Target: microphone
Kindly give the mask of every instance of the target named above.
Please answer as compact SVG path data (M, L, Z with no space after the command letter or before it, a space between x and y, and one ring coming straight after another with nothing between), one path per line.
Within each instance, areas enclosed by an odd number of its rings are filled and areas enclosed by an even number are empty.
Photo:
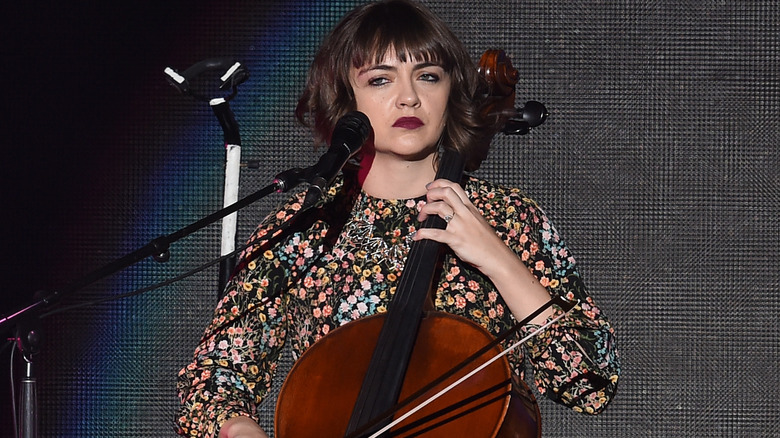
M351 111L338 120L334 129L331 140L331 145L328 150L315 165L306 170L307 180L310 184L303 204L304 208L310 207L322 197L325 191L334 181L338 173L350 158L358 152L367 139L371 131L370 121L366 115L358 111Z

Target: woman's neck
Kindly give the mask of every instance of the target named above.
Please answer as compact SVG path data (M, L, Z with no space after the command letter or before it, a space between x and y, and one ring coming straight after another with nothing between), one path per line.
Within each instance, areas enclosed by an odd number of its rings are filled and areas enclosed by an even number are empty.
M434 180L436 172L433 166L434 153L421 160L409 161L384 154L370 155L366 153L361 162L361 182L363 191L374 197L384 199L408 199L423 196L426 192L426 184Z

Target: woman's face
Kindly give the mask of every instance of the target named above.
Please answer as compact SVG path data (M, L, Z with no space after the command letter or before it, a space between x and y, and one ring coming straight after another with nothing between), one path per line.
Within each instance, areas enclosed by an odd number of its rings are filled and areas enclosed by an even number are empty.
M367 115L370 120L374 133L374 149L377 155L384 154L400 159L415 161L430 157L436 150L436 145L445 125L447 105L451 84L451 77L439 66L431 63L419 62L407 58L407 62L401 62L391 49L379 64L371 64L351 69L350 78L356 101L356 109Z

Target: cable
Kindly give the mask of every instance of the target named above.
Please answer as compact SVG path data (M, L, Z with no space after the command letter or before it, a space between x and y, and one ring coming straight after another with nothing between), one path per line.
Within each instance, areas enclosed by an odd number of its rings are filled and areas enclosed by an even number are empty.
M123 294L75 304L55 309L40 315L41 318L68 311L84 307L94 306L105 302L117 300L138 295L166 286L173 284L184 279L200 272L225 260L235 256L242 252L248 248L257 244L256 242L249 242L239 247L232 252L221 256L189 271L174 277L140 289ZM282 224L275 230L273 230L273 234L284 231L307 210L301 209L295 213L295 215Z
M227 259L236 255L253 244L247 244L230 253L213 260L189 271L164 281L130 292L114 296L107 297L91 301L84 302L62 307L40 315L41 318L68 311L84 307L94 306L105 302L117 300L138 295L166 286L173 284L184 279L200 272Z

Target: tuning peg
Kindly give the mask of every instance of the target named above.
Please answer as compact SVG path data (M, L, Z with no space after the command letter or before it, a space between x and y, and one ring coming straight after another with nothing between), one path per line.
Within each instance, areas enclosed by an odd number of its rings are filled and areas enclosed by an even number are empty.
M502 132L508 135L523 135L528 133L531 128L541 125L546 119L549 114L544 105L536 101L528 101L523 107L516 109L518 117L509 119L502 130Z

